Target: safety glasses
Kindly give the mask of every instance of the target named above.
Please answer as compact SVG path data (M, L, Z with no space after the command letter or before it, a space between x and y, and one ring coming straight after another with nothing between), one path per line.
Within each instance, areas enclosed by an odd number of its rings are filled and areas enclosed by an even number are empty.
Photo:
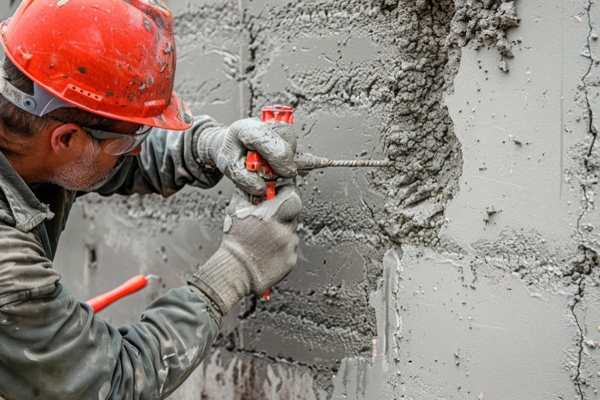
M81 128L95 139L100 140L110 140L103 147L103 151L109 155L120 156L128 153L134 150L142 144L148 137L154 127L143 125L131 134L118 133L105 131L89 127L82 126ZM65 124L68 123L55 117L50 116L48 117Z
M103 140L112 139L103 147L103 151L109 155L120 156L128 153L134 150L144 142L150 134L152 130L152 126L142 126L135 132L131 134L124 134L104 131L87 127L82 127L82 129L98 140Z

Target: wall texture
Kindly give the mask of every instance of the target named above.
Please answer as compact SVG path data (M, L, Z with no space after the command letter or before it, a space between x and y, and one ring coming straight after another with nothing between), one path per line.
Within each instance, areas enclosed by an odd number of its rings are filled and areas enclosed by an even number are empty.
M196 113L206 113L227 124L246 116L258 116L262 105L280 103L295 106L299 150L334 158L389 158L395 165L387 170L341 169L310 174L298 182L306 208L299 224L302 239L298 267L277 287L270 302L247 298L228 315L213 354L172 398L177 399L597 399L600 386L600 280L598 263L600 217L595 200L600 170L600 151L595 144L600 92L600 52L597 29L600 5L590 0L213 0L169 0L176 22L178 50L178 90ZM226 181L210 191L186 190L166 200L155 196L103 199L94 195L82 198L73 213L55 264L72 293L83 300L109 289L138 273L154 273L162 278L151 287L102 312L101 316L116 324L135 320L146 304L170 288L184 284L188 276L215 251L220 242L222 214L232 187ZM18 3L12 0L2 12L8 16Z

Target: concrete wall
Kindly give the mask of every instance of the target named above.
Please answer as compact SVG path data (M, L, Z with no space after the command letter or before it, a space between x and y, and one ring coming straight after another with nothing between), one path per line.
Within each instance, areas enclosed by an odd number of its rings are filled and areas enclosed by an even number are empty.
M176 22L179 62L177 88L196 113L207 113L227 124L245 116L258 116L262 106L281 102L295 107L300 150L335 158L390 158L396 167L381 171L342 169L314 173L299 181L305 209L299 225L302 239L298 267L275 290L269 303L247 298L228 315L213 354L172 398L184 399L594 399L600 386L599 214L595 203L600 157L595 141L598 109L600 50L596 34L600 5L588 0L521 0L517 1L417 0L169 0ZM102 199L91 195L82 199L74 210L55 264L72 293L83 300L109 289L137 273L155 273L163 279L100 315L115 324L133 321L150 301L185 279L219 247L223 209L232 187L225 181L211 191L186 190L166 200L155 196Z

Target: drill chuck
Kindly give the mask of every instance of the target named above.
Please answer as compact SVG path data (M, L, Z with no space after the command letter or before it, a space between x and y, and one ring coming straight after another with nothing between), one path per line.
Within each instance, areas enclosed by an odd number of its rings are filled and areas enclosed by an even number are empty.
M311 154L302 154L295 158L297 169L300 171L309 171L314 169L325 168L329 166L329 160L326 158L315 156Z

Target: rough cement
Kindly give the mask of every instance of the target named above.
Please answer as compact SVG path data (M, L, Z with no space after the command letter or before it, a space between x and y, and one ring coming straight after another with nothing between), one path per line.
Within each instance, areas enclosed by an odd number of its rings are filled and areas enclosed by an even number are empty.
M300 185L306 208L299 225L302 239L298 267L275 290L270 303L248 298L227 316L216 351L175 395L175 399L594 399L600 384L599 334L598 217L596 198L600 159L596 142L599 84L596 26L600 5L585 0L485 1L401 1L171 0L178 42L178 90L196 113L208 113L226 124L258 112L264 104L282 103L295 106L299 150L338 159L388 157L396 166L385 171L329 170L310 174ZM86 196L73 213L56 261L64 283L82 300L115 286L136 273L155 273L163 278L152 287L102 312L114 324L135 320L146 304L169 288L183 284L197 265L209 258L219 244L222 213L232 187L225 182L209 192L189 189L166 200L154 196L111 199Z

